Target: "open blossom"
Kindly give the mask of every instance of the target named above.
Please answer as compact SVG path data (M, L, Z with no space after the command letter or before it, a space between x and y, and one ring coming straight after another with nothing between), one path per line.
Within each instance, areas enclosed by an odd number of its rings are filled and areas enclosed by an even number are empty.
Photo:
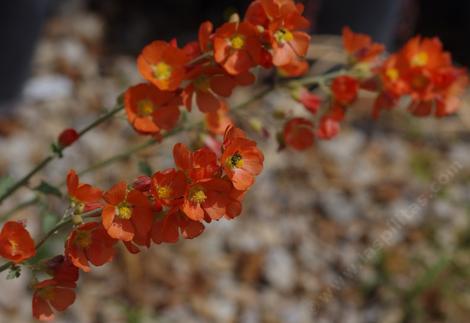
M345 115L344 107L340 105L334 104L330 109L320 120L318 128L316 131L316 137L327 140L333 138L339 133L340 129L340 122L344 119Z
M9 221L4 224L0 233L0 256L10 260L15 263L19 263L34 256L36 252L35 248L35 244L31 237L29 233L25 228L23 224L13 221Z
M208 220L218 220L225 215L227 215L231 218L235 217L239 214L232 214L232 203L238 204L237 201L232 201L231 194L233 187L229 180L215 178L207 181L198 181L189 185L185 195L184 201L180 208L190 219L197 221Z
M152 175L151 190L153 196L155 200L159 205L170 206L176 205L182 203L187 184L185 175L182 171L174 169L166 169L168 170L157 172Z
M32 302L32 309L33 315L36 319L44 321L49 321L55 318L53 309L60 312L66 310L70 305L74 303L76 295L73 289L75 287L75 283L63 283L59 282L54 279L48 279L34 285L33 288L34 290Z
M310 41L310 36L306 33L300 30L308 28L309 24L308 20L302 16L303 6L295 3L289 0L256 0L251 3L246 13L245 20L259 27L259 29L264 30L263 36L269 44L272 49L272 60L274 65L279 67L288 65L293 63L306 55Z
M283 134L286 145L293 148L297 150L304 150L312 146L314 142L314 138L313 125L309 120L302 118L293 118L285 124Z
M226 104L224 104L221 109L215 112L207 113L205 116L205 123L208 130L212 133L218 135L224 135L225 131L229 126L233 125L233 122L229 115L229 110Z
M442 44L437 38L426 38L416 37L409 40L400 51L388 58L379 70L380 79L382 84L382 90L377 99L374 106L374 117L378 116L381 109L391 109L401 95L410 95L412 100L409 107L410 112L417 116L425 116L433 114L439 117L454 113L457 109L460 102L458 98L463 91L468 81L465 70L453 67L450 54L444 51Z
M125 93L124 100L126 113L130 124L134 127L135 130L143 134L153 134L157 133L161 130L171 130L176 124L180 116L179 106L179 97L173 92L160 90L151 84L147 83L142 83L129 88Z
M335 102L345 106L352 104L356 99L358 94L359 88L359 84L358 80L350 76L345 75L341 76L335 78L331 84L331 88Z
M78 176L73 169L68 172L67 178L67 186L68 194L70 198L72 208L74 213L77 214L83 213L97 208L101 206L102 191L88 184L80 183Z
M65 254L75 266L86 272L91 270L89 263L91 263L96 266L100 266L112 260L115 253L114 245L117 241L109 236L101 223L95 222L90 222L81 225L74 229L69 236L66 242L65 249Z
M104 198L107 204L103 207L102 216L103 227L112 238L128 242L133 240L144 241L148 239L149 232L152 222L152 215L150 203L145 195L141 192L134 189L128 190L126 183L120 182L114 186L104 194Z
M349 27L344 27L342 33L343 45L352 63L367 62L374 60L381 54L382 54L385 48L382 44L374 43L371 37L365 34L356 33L352 31Z
M243 22L228 22L219 28L214 35L213 43L214 49L214 57L216 62L220 64L229 74L234 75L240 74L246 72L251 68L260 63L261 45L256 27L249 23Z
M152 83L161 90L170 91L176 90L179 86L185 75L185 66L188 62L188 57L184 51L169 43L161 41L154 41L145 47L139 56L137 62L139 71L146 80Z
M257 146L255 141L249 140L239 128L231 127L227 129L224 137L223 152L220 160L223 168L228 177L232 182L235 189L240 190L246 190L254 184L255 178L263 169L264 156Z

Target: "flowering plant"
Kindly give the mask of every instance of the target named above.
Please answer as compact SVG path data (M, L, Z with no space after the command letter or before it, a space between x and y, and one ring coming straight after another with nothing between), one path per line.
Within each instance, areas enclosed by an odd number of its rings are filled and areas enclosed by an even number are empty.
M181 142L173 146L174 167L138 177L131 183L120 181L106 191L80 181L77 173L71 169L66 177L68 204L64 217L36 244L22 222L6 221L0 233L0 255L9 261L0 267L0 271L8 270L16 276L23 265L33 271L33 285L32 314L39 320L53 320L55 311L65 311L74 301L79 271L88 272L113 260L117 244L122 243L130 253L137 253L153 244L174 243L180 238L191 239L203 233L205 226L213 221L232 220L241 214L244 197L253 186L256 178L263 170L264 156L257 144L235 122L242 117L240 111L273 90L285 91L304 107L304 111L275 115L282 121L277 137L280 148L303 150L312 147L317 140L328 140L338 135L346 115L363 91L377 93L371 111L373 118L379 118L382 111L394 109L404 103L411 114L418 117L434 116L439 118L455 113L459 106L459 97L468 83L466 71L454 66L449 53L445 52L439 40L417 37L412 39L398 52L386 55L383 45L374 43L369 36L355 33L346 26L343 31L343 44L348 59L340 66L321 75L309 75L310 65L306 57L311 40L306 31L310 23L303 15L303 6L291 0L254 0L242 19L235 14L224 24L215 29L211 22L202 22L197 40L179 47L176 41L154 41L145 47L137 59L137 67L145 82L129 87L115 107L82 130L65 129L52 146L52 153L0 196L0 203L29 181L32 176L63 153L85 134L124 109L129 123L138 134L150 138L147 142L123 154L132 154L179 132L195 130L205 135L205 145L193 150ZM63 253L50 259L31 259L56 231L70 228ZM238 86L252 86L257 81L265 87L246 102L230 108L227 99ZM205 116L203 121L189 123L187 114L196 108ZM268 133L261 123L252 122L251 127L262 133ZM254 75L261 69L267 70L265 78ZM54 191L55 187L44 183L43 191Z

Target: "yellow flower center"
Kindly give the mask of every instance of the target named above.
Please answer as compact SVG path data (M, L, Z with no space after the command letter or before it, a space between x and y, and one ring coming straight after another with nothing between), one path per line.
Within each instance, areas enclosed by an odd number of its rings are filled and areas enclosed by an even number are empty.
M240 35L235 35L237 36L232 37L230 43L231 43L231 47L235 49L242 49L245 45L245 41L244 36Z
M90 246L92 242L91 232L89 231L81 231L79 232L78 232L75 239L75 243L79 246L83 248L86 248Z
M10 251L12 256L15 256L17 253L18 247L18 243L14 242L16 241L9 240L8 241L10 245L11 250Z
M141 117L146 117L152 114L154 110L154 105L151 100L147 99L146 99L139 101L137 104L138 115Z
M195 203L202 203L205 201L207 197L202 187L198 186L196 186L190 189L190 191L189 196L191 201Z
M121 203L117 208L117 216L122 219L125 220L129 220L132 216L132 209L130 205L124 202L125 203Z
M283 28L278 30L274 33L274 36L277 42L280 43L288 42L293 40L294 38L293 34L288 30Z
M399 77L399 73L397 69L395 68L390 68L386 70L386 74L388 78L392 81L396 81Z
M425 52L419 52L418 54L414 55L411 61L411 65L415 67L421 67L425 66L428 62L429 57L427 53Z
M171 76L172 72L172 70L171 66L163 62L159 62L159 63L152 65L153 76L158 80L164 81L168 80Z
M170 197L171 193L171 188L167 186L161 186L157 188L157 193L159 198L162 199L168 199Z
M236 153L231 156L231 157L227 159L226 164L231 168L239 168L243 167L244 161L240 153L236 152Z

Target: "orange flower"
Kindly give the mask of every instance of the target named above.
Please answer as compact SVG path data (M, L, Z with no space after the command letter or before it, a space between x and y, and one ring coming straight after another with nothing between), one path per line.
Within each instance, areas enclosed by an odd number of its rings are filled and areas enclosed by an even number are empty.
M222 135L225 133L225 129L229 126L233 125L233 121L231 119L229 115L229 110L226 104L224 104L221 109L215 112L207 113L205 116L205 121L207 129L212 133L218 135Z
M317 95L309 91L305 88L301 87L293 95L294 99L295 99L303 105L307 111L314 115L316 114L321 105L321 98Z
M182 199L186 190L186 178L183 172L173 169L167 169L167 170L155 173L152 177L152 184L151 188L152 194L156 201L161 205L170 206L182 203Z
M145 241L148 239L149 231L153 220L150 203L145 195L141 192L135 189L128 191L126 183L120 182L104 194L104 198L107 203L104 207L102 213L102 219L103 225L107 232L112 238L128 242L132 240Z
M166 91L173 91L178 88L185 75L185 66L188 62L188 57L184 51L166 42L160 41L154 41L145 47L139 56L137 62L138 69L142 76L148 81L152 83L161 90Z
M220 173L220 167L217 162L217 158L216 154L206 147L199 149L192 153L183 143L177 143L173 149L173 154L176 166L183 171L188 178L188 180L193 182L206 181L217 177Z
M231 127L226 130L224 138L223 151L221 158L221 163L224 170L227 175L232 182L235 189L245 191L255 182L255 177L262 171L263 165L264 157L260 150L257 147L255 142L246 138L245 134L239 128Z
M75 214L83 213L101 207L101 202L102 194L101 190L92 186L88 184L79 183L79 179L75 171L73 169L68 172L67 178L67 188L68 192L71 202L71 206Z
M359 82L354 78L346 75L342 76L336 77L333 81L331 85L331 90L332 90L335 102L345 106L349 105L355 101L357 97L359 88Z
M86 272L90 271L89 261L96 266L100 266L112 260L115 252L114 246L117 241L110 237L100 223L94 222L90 222L81 225L74 229L69 236L66 242L65 249L65 254L72 262L75 266Z
M339 133L340 129L340 122L344 119L345 115L344 108L340 105L334 104L330 109L330 111L320 119L319 126L316 132L316 136L321 139L330 139L334 137Z
M261 30L265 31L263 35L272 48L272 61L274 65L279 67L294 64L296 65L289 66L288 70L291 75L294 71L299 75L306 70L304 62L300 59L306 55L310 41L310 37L307 33L298 31L309 27L309 23L307 19L302 16L303 10L303 5L296 5L293 1L287 0L258 0L253 2L248 9L245 18L246 21L255 25Z
M284 129L284 140L287 145L297 150L304 150L312 146L314 142L313 124L309 120L302 118L294 118L285 124Z
M125 93L124 100L125 104L125 108L129 122L133 126L135 130L143 134L153 134L158 133L161 129L170 130L175 126L180 116L180 112L178 107L179 103L179 99L176 93L168 91L162 91L150 84L146 83L141 83L128 89Z
M15 263L19 263L34 256L36 252L34 242L31 237L29 233L21 223L13 221L9 221L4 224L2 229L0 233L0 256L10 260Z
M45 272L53 277L53 279L61 285L74 287L76 282L79 277L79 273L78 268L71 263L70 259L62 255L59 255L49 259L45 262Z
M298 57L294 58L289 64L281 66L278 69L279 73L283 76L288 77L299 77L304 75L308 72L309 68L309 64L308 63L305 59Z
M247 72L251 68L260 63L261 45L256 28L251 24L244 22L229 22L218 28L214 36L214 57L216 62L222 65L222 66L230 75L235 75Z
M192 81L184 90L182 94L183 98L183 102L189 111L191 111L193 96L195 94L197 104L200 111L204 113L215 112L223 107L227 103L220 97L229 97L236 86L244 86L252 84L255 80L254 75L248 72L246 72L233 76L229 75L220 67L198 65L189 72L186 78Z
M66 310L70 305L74 303L76 297L73 288L75 288L75 283L67 284L63 284L53 279L48 279L34 285L34 291L32 301L32 311L35 318L42 321L49 321L54 319L54 314L53 309L60 312Z
M349 27L344 27L342 33L343 41L343 45L346 51L349 55L352 63L364 62L368 62L376 59L384 50L384 46L381 44L373 43L371 37L367 35L358 33L354 33Z
M414 37L396 54L391 56L380 68L379 73L382 86L382 93L377 97L374 107L374 117L378 116L381 109L393 107L400 96L405 95L410 95L412 100L409 107L410 112L417 116L426 116L433 114L439 117L454 113L458 108L460 102L459 97L468 81L465 70L453 68L450 54L444 51L441 42L436 38L428 38Z
M200 235L204 231L204 226L201 222L192 220L190 219L177 208L173 208L166 213L162 218L154 222L152 229L152 240L158 244L165 242L170 243L174 243L178 241L180 234L180 232L185 239L191 239Z
M231 196L233 188L232 184L226 180L216 178L206 181L197 181L188 186L184 199L184 201L180 208L190 219L196 221L209 220L217 220L226 215L230 218L236 217L239 214L234 214L230 211L235 210L230 207L233 202Z

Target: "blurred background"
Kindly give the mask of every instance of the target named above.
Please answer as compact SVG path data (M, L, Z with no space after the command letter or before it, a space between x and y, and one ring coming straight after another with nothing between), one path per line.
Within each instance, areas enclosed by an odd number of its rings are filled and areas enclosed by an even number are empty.
M384 322L467 322L470 315L470 147L468 98L458 116L440 120L412 118L400 111L389 112L376 124L369 118L371 99L366 97L358 103L341 133L335 140L319 143L315 149L304 153L277 152L274 140L260 140L266 156L265 171L248 195L243 215L233 221L223 221L209 225L201 237L171 245L155 246L135 257L121 252L113 263L81 276L76 303L56 322L293 322ZM117 96L130 85L141 81L135 66L135 57L144 45L155 39L169 40L175 36L181 44L195 38L199 23L210 18L217 26L234 12L243 13L250 1L210 0L160 0L156 1L96 0L17 0L0 3L0 145L0 190L30 170L47 153L48 145L64 127L83 127L105 108L112 106ZM305 14L312 20L313 45L310 57L328 61L341 56L341 41L337 36L344 25L371 35L393 52L413 35L439 36L458 64L466 66L470 63L470 2L461 0L307 0ZM43 179L60 184L69 168L81 170L144 140L134 134L123 114L85 137L59 161L50 166L31 182L32 188ZM140 173L139 164L146 163L160 170L173 164L168 152L176 141L190 141L195 133L170 140L104 169L83 179L106 189L120 178L131 180ZM29 322L31 314L29 278L26 270L18 280L0 279L0 322ZM16 219L28 219L28 226L37 237L60 218L64 205L58 198L40 196L38 203L15 214ZM286 94L274 93L252 108L274 109L296 106ZM18 203L35 197L35 193L25 188L0 207L0 217ZM63 237L57 237L44 252L43 256L61 253ZM250 95L250 90L241 90L234 95L232 103L240 102Z

